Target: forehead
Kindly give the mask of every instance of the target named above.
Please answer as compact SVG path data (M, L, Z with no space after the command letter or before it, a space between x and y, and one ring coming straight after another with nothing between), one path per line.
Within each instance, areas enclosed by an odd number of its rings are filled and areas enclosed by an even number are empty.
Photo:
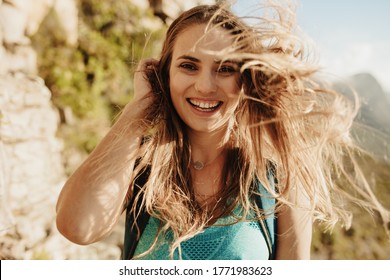
M233 40L229 34L225 29L218 27L210 27L208 30L206 24L197 25L193 25L187 28L179 34L175 42L173 49L173 59L179 56L184 55L189 55L193 54L204 55L218 56L217 53L222 51L231 46L233 42Z

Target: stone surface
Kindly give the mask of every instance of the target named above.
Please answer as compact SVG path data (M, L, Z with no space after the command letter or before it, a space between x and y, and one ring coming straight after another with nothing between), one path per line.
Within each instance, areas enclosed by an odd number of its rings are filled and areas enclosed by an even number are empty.
M65 239L58 231L55 224L55 207L58 196L65 181L63 161L63 142L56 136L60 117L51 102L51 93L42 79L37 76L37 65L36 54L28 37L36 32L51 7L57 14L68 44L76 44L78 35L77 24L77 12L74 0L37 0L33 1L15 0L0 1L0 167L0 259L119 259L123 235L123 222L119 224L110 238L89 246L78 246Z
M2 225L3 235L0 243L4 243L3 247L13 249L9 253L12 258L25 258L24 253L41 244L47 237L55 217L55 202L60 188L65 180L61 158L62 143L56 136L59 118L58 113L50 102L50 93L41 79L18 72L0 76L0 108L1 112L0 131L2 162L1 170L3 174L1 182L2 199L1 212L9 223Z
M38 30L40 25L51 9L56 13L60 27L64 33L67 42L71 45L77 44L78 32L78 23L76 1L74 0L36 0L32 1L18 0L8 0L0 5L0 25L3 32L3 40L6 44L11 45L15 44L20 45L27 45L31 42L28 36L34 35Z
M41 78L37 77L37 63L36 54L30 43L29 37L37 31L40 24L52 6L57 5L57 11L67 12L68 19L62 18L64 26L68 26L64 33L69 35L69 42L74 44L77 40L77 13L74 0L61 0L61 6L53 0L26 1L22 0L0 1L0 161L0 259L25 259L50 257L50 253L41 249L46 247L46 241L57 238L63 247L72 247L55 229L55 205L61 188L65 182L62 154L63 145L61 140L56 137L59 121L58 113L51 102L51 94ZM75 258L71 255L62 255L62 258Z

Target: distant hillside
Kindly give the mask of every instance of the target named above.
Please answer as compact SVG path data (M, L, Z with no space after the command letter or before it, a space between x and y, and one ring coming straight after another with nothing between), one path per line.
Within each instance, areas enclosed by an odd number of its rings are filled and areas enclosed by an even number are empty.
M387 95L380 84L374 76L368 73L359 73L349 78L346 83L336 83L334 86L337 90L349 96L352 95L351 87L355 90L361 99L362 105L357 121L368 126L390 135L390 103Z
M358 95L362 104L354 126L354 135L357 140L364 149L369 151L381 159L390 164L390 100L380 84L374 76L368 73L359 73L348 78L346 82L343 83L339 82L334 84L335 89L349 97L353 96L352 89L354 89Z

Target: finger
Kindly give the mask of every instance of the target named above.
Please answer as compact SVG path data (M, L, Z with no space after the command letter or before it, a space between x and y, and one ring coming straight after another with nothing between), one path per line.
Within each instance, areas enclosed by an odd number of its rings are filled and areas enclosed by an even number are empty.
M137 68L137 71L144 71L149 69L153 69L158 65L159 61L155 59L151 58L147 58L149 59L145 59L141 60Z

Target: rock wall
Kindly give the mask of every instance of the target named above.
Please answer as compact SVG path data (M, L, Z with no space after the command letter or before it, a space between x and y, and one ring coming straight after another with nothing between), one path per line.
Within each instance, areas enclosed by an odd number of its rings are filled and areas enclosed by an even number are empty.
M61 156L61 141L55 137L58 124L58 115L56 110L51 106L50 99L51 94L44 84L42 80L35 76L29 76L24 73L18 72L6 74L0 77L0 103L2 115L0 130L0 135L3 149L2 168L4 172L3 197L1 207L6 215L6 233L2 238L2 254L18 259L31 258L34 253L35 247L45 240L52 231L54 213L55 198L58 193L58 189L64 180Z
M86 247L74 245L59 234L55 225L55 206L58 195L65 180L61 154L63 148L62 141L56 137L59 121L58 113L51 103L51 94L41 78L37 76L36 54L30 43L29 37L36 32L47 13L52 9L59 15L59 27L63 30L69 44L77 44L77 13L75 0L37 0L33 1L15 0L0 0L0 166L0 259L114 259L120 257L120 249L113 241L109 247L104 241L100 244Z

